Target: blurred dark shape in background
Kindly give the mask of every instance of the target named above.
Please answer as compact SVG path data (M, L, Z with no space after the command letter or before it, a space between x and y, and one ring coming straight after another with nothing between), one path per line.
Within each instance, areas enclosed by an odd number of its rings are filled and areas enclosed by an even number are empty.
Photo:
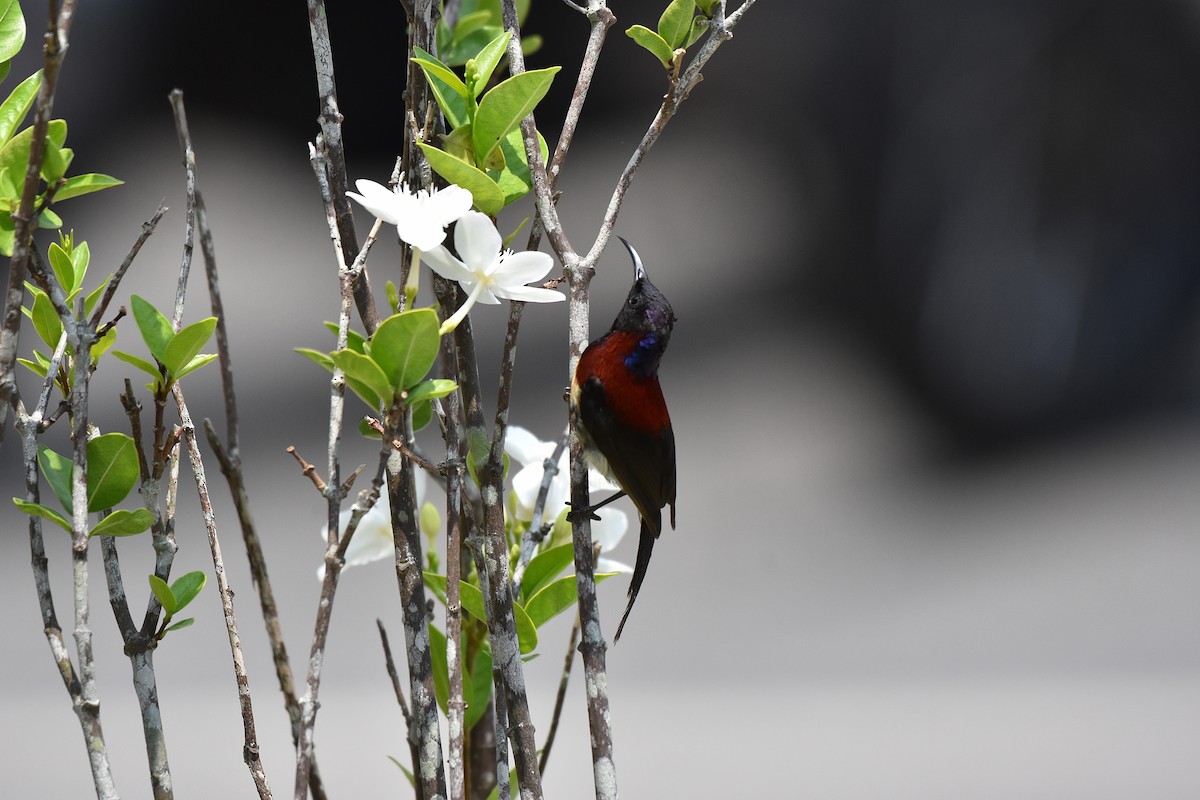
M773 297L805 299L770 311L787 316L825 314L861 333L885 363L964 444L992 443L1062 433L1188 393L1194 353L1188 348L1200 269L1200 65L1195 4L1165 1L1131 4L1117 0L1046 2L815 0L757 7L706 82L711 94L739 98L722 109L702 102L688 108L692 128L711 133L714 165L725 148L741 145L771 154L754 169L786 170L794 224L761 247L765 255L788 254L783 260L746 267L781 288ZM147 30L138 47L108 59L102 90L71 74L60 99L81 139L91 130L89 113L164 119L162 97L174 86L185 87L193 116L219 115L299 142L313 135L316 104L305 17L253 5L238 11L235 27L227 14L196 13L184 3L83 6L73 62L90 62L89 48L110 47L109 25ZM402 68L401 5L383 0L329 8L350 159L390 164L400 132L400 98L385 96ZM604 127L629 114L633 126L644 125L643 107L662 91L621 29L644 16L636 4L615 3L619 19L586 110L586 120ZM531 57L531 65L574 64L587 30L562 2L539 2L525 28L553 46ZM573 82L572 65L538 114L552 142ZM754 204L759 177L752 171L733 175L725 189ZM102 164L104 148L76 147ZM714 293L707 314L724 301ZM105 103L86 102L98 90Z

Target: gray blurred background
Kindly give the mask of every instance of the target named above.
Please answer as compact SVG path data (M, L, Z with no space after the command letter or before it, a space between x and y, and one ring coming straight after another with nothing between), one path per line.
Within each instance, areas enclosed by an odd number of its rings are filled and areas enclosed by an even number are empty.
M1016 798L1200 797L1200 539L1197 288L1200 251L1200 4L1187 0L1060 2L807 0L755 6L640 171L619 222L680 317L662 373L679 443L679 529L664 536L624 638L608 657L619 785L625 797ZM291 347L329 345L321 321L337 315L335 266L304 144L317 133L315 84L303 3L228 9L197 2L81 3L55 109L70 121L76 171L108 171L127 186L66 204L63 216L92 247L92 281L114 268L162 197L173 207L123 287L168 305L183 244L183 175L166 93L184 88L225 289L252 497L295 666L302 671L315 613L323 504L284 449L324 465L327 381ZM317 733L319 760L332 797L408 797L404 778L385 758L407 753L374 629L377 616L401 637L394 572L377 563L347 572L334 612ZM5 658L0 661L0 793L7 797L83 798L92 794L80 733L40 630L23 516L1 510ZM155 657L177 797L252 797L217 593L210 588L196 601L197 625L168 639ZM661 4L615 2L615 27L561 184L566 231L578 249L589 247L614 181L665 91L657 64L620 32L634 22L653 26ZM329 7L352 177L387 178L399 137L400 6L381 1ZM214 462L207 464L233 585L266 766L277 795L291 793L291 743L237 529ZM93 600L103 720L122 796L149 797L137 709L95 558ZM538 306L525 313L513 420L550 439L564 425L565 307ZM587 27L560 2L538 0L526 27L550 41L530 65L567 64L538 121L553 142ZM578 798L592 793L580 673L546 777L548 796ZM555 620L527 672L539 741L547 726L570 621ZM610 251L593 285L593 332L606 329L630 281L626 256ZM185 479L176 570L212 569L190 479ZM97 378L93 414L104 429L124 430L115 360ZM70 630L68 543L47 532L59 617ZM148 543L129 539L120 545L134 605L144 603ZM485 381L494 381L503 311L477 312ZM222 420L214 373L187 383L192 415ZM20 494L18 443L9 435L0 464L5 496ZM610 634L627 586L616 578L599 591ZM385 241L370 262L377 287L393 273L397 248ZM209 313L199 273L189 298L190 320ZM349 440L344 464L373 462L373 447ZM526 202L503 218L510 227L531 211ZM37 39L42 9L25 8ZM616 555L633 560L632 536Z

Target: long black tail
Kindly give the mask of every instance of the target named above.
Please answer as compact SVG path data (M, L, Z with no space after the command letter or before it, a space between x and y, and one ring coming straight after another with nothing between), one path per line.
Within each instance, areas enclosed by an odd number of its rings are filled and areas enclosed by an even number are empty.
M629 600L614 637L614 643L619 640L624 626L636 599L648 567L656 537L645 520L641 519L641 524L639 544L632 581L628 593Z

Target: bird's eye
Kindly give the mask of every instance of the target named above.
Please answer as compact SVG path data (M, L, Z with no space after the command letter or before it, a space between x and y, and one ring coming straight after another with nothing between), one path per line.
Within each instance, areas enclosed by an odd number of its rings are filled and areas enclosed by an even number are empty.
M640 297L634 296L629 298L628 303L631 306L637 306L640 301Z

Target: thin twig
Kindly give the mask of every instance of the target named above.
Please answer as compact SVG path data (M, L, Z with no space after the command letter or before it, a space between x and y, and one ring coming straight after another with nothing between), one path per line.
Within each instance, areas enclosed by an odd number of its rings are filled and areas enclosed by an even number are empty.
M580 632L580 622L576 616L570 636L559 686L557 691L553 713L546 740L539 759L539 771L544 775L551 749L555 740L561 716Z
M159 222L169 208L161 203L150 219L143 223L141 232L108 284L99 302L93 311L90 324L97 325L104 316L111 301L122 279L145 243L154 232Z
M243 758L249 769L260 799L267 800L272 796L261 760L254 719L251 694L244 663L233 604L233 594L227 579L204 469L194 427L184 397L182 387L176 381L173 390L183 432L183 441L186 445L201 505L230 646L244 731Z
M541 542L547 531L548 525L543 526L543 518L550 487L559 470L558 463L567 446L569 431L566 431L560 439L553 452L543 463L543 475L535 502L530 523L521 540L518 560L513 572L513 596L519 596L525 570L537 545Z

